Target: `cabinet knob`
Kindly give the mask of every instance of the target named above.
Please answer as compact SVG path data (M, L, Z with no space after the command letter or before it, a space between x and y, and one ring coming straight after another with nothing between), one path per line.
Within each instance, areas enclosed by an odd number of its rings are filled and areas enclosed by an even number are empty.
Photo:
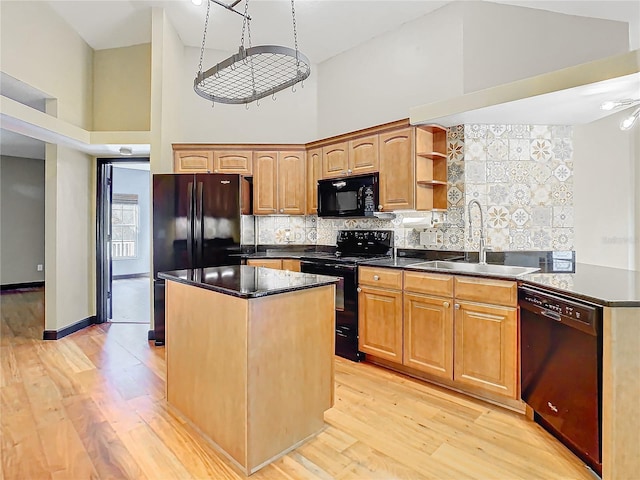
M214 173L218 173L218 170L216 169L215 168Z
M383 210L383 205L379 204L381 205L378 205L378 210L381 211Z
M374 275L373 278L373 280L377 281L381 278L377 275Z
M454 306L454 307L456 310L460 309L460 305L456 303Z
M357 289L357 292L361 292L362 290L359 286Z
M349 168L347 171L347 174L351 174L352 172L351 168L350 170Z
M280 210L280 213L284 213L284 209L282 207Z
M443 301L443 305L445 308L449 308L450 304L450 303L445 301L444 303Z

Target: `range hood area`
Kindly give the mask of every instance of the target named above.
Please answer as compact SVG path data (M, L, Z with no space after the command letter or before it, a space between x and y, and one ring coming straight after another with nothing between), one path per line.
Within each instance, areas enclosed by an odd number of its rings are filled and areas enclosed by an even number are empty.
M410 109L410 121L411 125L436 124L448 127L464 124L492 124L575 125L589 123L616 112L603 110L599 107L606 101L640 98L640 50L634 50L627 53L606 58L523 79Z

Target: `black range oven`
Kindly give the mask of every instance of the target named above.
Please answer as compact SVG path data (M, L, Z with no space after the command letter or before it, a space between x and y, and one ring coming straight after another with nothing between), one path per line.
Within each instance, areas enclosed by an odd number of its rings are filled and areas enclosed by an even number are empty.
M301 272L335 276L341 279L336 287L336 314L335 318L336 326L335 351L336 355L355 361L364 360L364 354L358 350L358 295L357 291L358 279L358 263L372 258L389 257L391 253L393 232L384 230L340 230L337 236L337 249L335 254L315 254L303 257L301 261Z

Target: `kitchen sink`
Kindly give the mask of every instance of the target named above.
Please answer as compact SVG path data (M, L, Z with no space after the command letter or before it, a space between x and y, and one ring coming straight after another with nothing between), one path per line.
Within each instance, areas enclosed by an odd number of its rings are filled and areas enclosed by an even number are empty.
M407 268L423 269L428 270L439 270L453 272L471 273L474 274L516 277L538 271L539 268L515 266L488 264L468 263L464 262L442 261L430 261L417 263L408 265Z

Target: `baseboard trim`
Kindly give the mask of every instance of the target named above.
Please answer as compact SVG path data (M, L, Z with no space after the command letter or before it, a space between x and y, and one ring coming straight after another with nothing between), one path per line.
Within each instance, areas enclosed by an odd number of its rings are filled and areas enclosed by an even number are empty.
M39 281L37 282L28 282L22 283L8 284L0 285L0 291L10 290L45 287L45 281Z
M155 340L155 331L152 329L148 331L148 341L151 341Z
M77 322L62 329L58 330L45 330L43 333L43 340L57 340L67 336L73 333L96 323L96 317L97 316L93 315Z
M147 273L138 273L134 274L131 274L113 275L112 279L115 280L125 279L144 278L149 278L151 274Z

